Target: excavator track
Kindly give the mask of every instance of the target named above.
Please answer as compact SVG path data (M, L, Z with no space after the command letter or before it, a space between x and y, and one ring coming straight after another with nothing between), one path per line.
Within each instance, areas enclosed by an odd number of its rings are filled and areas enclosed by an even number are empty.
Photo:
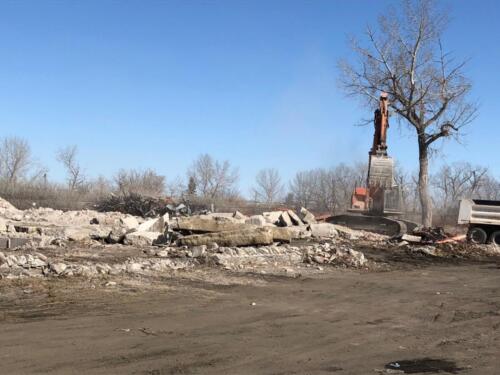
M381 216L375 216L360 214L346 214L342 215L338 215L330 217L327 222L334 224L341 225L358 230L364 230L390 236L399 236L413 231L418 225L410 221Z

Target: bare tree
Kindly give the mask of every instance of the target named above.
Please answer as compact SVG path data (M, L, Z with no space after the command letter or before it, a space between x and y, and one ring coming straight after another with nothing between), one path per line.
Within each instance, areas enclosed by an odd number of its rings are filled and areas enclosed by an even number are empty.
M353 167L344 164L328 169L317 169L299 172L295 176L290 185L290 191L296 201L296 204L319 211L340 212L344 211L349 207L354 187L361 184L366 178L366 171L365 167L362 163L358 163Z
M407 0L404 6L380 15L378 31L368 27L366 34L368 44L362 45L353 39L353 49L359 59L357 63L340 62L342 77L340 82L347 93L360 98L374 107L382 91L389 94L390 105L400 121L415 130L419 156L419 177L418 181L420 201L422 210L422 223L426 226L432 226L432 207L429 189L429 156L437 141L453 136L459 138L461 129L474 118L477 107L465 99L471 89L471 84L464 74L464 61L455 61L450 53L445 52L442 45L442 34L447 24L446 13L438 9L433 0Z
M284 189L278 169L262 169L257 173L256 177L255 186L253 190L256 200L267 203L273 203L277 201L282 198Z
M75 145L71 145L58 150L56 157L59 162L61 162L66 170L68 187L70 191L75 191L80 189L84 186L86 179L84 172L77 159L78 151L78 147Z
M477 194L478 198L482 199L493 200L500 200L500 181L488 173L488 174L483 177L482 183Z
M188 178L193 178L198 192L202 197L211 198L219 198L234 195L236 190L236 185L239 179L239 176L237 168L232 167L228 160L222 161L214 160L209 154L202 154L194 161L191 167L188 171Z
M394 181L399 190L401 196L402 210L406 210L410 206L409 202L412 190L412 182L411 177L404 169L399 163L396 163L394 170Z
M180 197L184 195L189 189L187 189L185 183L181 177L177 175L177 177L166 184L166 190L167 194L171 197Z
M478 194L484 180L488 175L488 169L480 166L473 166L467 162L458 162L450 165L443 165L437 173L432 176L431 181L436 191L437 198L440 202L441 209L451 206L455 202L462 198L471 198Z
M313 198L314 192L314 185L316 180L313 171L301 171L296 173L296 174L290 183L290 192L293 196L295 200L297 206L302 206L308 208L310 208L314 202Z
M14 184L25 177L32 164L31 148L26 140L18 137L6 137L1 140L0 145L0 176L10 184Z
M127 170L122 169L115 175L114 179L118 192L123 195L137 194L155 197L163 195L165 191L165 177L157 174L154 170L150 169L142 170L133 170L135 169Z
M105 177L101 175L98 176L98 177L93 180L89 183L89 187L90 193L94 195L96 199L101 199L107 196L111 193L113 189L112 186L112 182L110 181Z

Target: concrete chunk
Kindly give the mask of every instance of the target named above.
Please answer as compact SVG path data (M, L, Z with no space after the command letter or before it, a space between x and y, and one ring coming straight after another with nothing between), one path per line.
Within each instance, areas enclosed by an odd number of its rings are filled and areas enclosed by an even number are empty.
M266 225L267 224L268 224L266 220L263 215L254 215L245 220L245 224L252 225L260 226L261 227Z
M308 230L308 226L304 225L300 225L302 226L295 226L286 228L289 232L291 235L292 239L301 239L310 238L312 234L310 230Z
M163 233L165 229L165 220L162 216L158 218L150 219L148 220L136 227L137 232L158 232Z
M335 227L335 225L328 223L320 223L318 224L311 224L310 227L312 236L316 238L330 238L337 237L338 233Z
M278 223L279 221L279 226L284 227L289 227L293 226L293 223L289 215L286 211L283 211L279 217Z
M215 242L220 246L241 246L264 245L269 245L273 243L273 234L268 228L252 228L250 229L236 230L210 233L206 234L192 235L184 237L178 240L178 245L183 246L185 245L190 246L195 246L208 245Z
M0 232L6 232L7 230L7 221L5 219L1 218L0 219Z
M422 241L422 237L408 234L403 234L401 237L401 241L405 241L411 243L421 243Z
M233 219L234 218L238 220L244 221L245 220L249 217L245 215L238 211L235 211L233 215Z
M290 210L287 211L287 212L290 218L294 225L300 226L305 224L303 222L300 218L294 211Z
M142 246L150 246L154 244L163 234L159 232L152 232L144 231L142 232L136 232L128 233L125 237L123 241L125 245L137 246L141 247Z
M233 222L234 219L229 219L221 217L199 216L193 216L189 217L185 217L174 220L171 224L171 229L176 230L191 231L197 233L204 233L228 231L232 231L248 229L247 224Z
M280 217L282 213L282 211L272 211L270 212L265 212L262 214L268 223L276 225L278 225Z
M305 208L303 207L300 209L300 213L302 221L307 224L316 224L317 222L313 214Z
M273 236L274 243L275 242L281 242L290 243L292 239L292 232L286 227L269 227Z
M52 263L49 265L51 270L56 274L59 275L63 273L66 270L67 266L65 263Z
M126 216L128 217L124 217L120 218L120 224L127 230L136 229L139 225L139 223L136 217L132 216Z

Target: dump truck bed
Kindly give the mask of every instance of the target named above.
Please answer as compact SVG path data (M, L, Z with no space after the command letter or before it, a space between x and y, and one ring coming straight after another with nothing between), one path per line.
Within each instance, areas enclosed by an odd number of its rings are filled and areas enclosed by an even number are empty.
M464 199L460 201L460 206L458 220L458 224L479 224L499 226L500 228L500 201L499 201L468 199Z

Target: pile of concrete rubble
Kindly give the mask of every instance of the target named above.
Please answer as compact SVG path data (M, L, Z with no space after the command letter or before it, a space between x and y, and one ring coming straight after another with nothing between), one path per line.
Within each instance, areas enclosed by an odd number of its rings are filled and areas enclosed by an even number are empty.
M248 269L254 267L284 267L300 264L307 267L331 264L362 268L367 262L363 254L350 248L345 242L362 239L383 241L384 237L371 233L351 230L347 228L327 223L318 223L313 214L304 208L296 213L291 210L265 212L261 215L247 216L239 212L229 213L211 213L188 216L163 216L148 219L115 212L104 213L90 210L64 212L47 208L34 208L20 211L4 200L0 200L0 274L12 277L35 276L89 276L102 274L113 275L131 273L143 273L190 268L200 264L221 266L228 269ZM68 260L74 247L82 249L105 248L120 249L137 248L141 256L102 262L96 254L95 260Z
M229 213L210 213L202 215L171 217L167 214L156 218L148 219L115 212L105 213L89 210L65 212L48 208L34 208L22 211L17 209L4 200L0 204L0 248L15 248L26 244L32 246L43 246L71 241L99 241L103 243L138 246L163 245L195 246L216 244L220 246L263 246L275 243L289 243L293 240L312 238L333 238L338 236L338 226L327 223L317 223L313 214L303 207L297 215L293 210L268 212L248 217L239 212Z

